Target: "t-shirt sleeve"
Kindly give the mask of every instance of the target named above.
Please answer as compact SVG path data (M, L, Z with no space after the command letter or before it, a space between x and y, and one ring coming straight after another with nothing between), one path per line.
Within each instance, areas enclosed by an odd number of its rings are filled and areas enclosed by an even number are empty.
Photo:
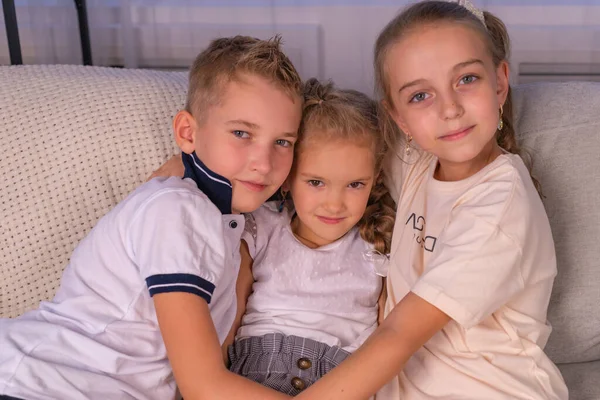
M141 277L146 282L150 295L168 292L184 292L198 295L210 303L216 285L223 272L225 251L223 239L221 215L209 201L199 193L175 189L157 193L147 200L138 210L132 221L128 233L132 257L139 269Z
M484 193L478 193L472 197L473 201L465 203L453 210L448 224L437 239L434 255L429 259L421 276L412 288L413 292L441 310L464 327L468 328L478 324L507 302L525 286L521 269L522 245L516 238L520 232L503 232L502 214L507 206L506 197L490 191L489 197Z

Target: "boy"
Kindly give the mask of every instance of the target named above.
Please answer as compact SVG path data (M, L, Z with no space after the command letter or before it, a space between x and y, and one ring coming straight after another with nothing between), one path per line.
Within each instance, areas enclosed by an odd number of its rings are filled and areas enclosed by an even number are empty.
M230 329L236 313L235 285L240 263L239 248L245 218L238 213L254 211L276 191L289 173L301 115L301 81L292 64L280 50L278 38L268 41L238 36L216 40L198 56L191 69L186 109L175 116L173 123L175 138L184 155L185 178L154 179L139 188L104 217L74 251L55 298L14 320L0 320L0 394L31 400L84 398L93 399L167 399L175 396L173 373L184 398L287 398L229 372L223 365L220 346Z

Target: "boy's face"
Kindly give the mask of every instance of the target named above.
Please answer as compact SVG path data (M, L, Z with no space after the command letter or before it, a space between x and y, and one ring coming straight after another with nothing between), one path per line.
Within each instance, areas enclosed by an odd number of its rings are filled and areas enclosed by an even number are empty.
M253 75L245 74L237 80L227 83L219 95L219 102L204 112L196 127L194 141L196 154L212 171L228 179L232 185L232 209L233 213L251 212L258 208L282 185L290 170L293 159L294 147L302 114L300 97L294 98L264 78Z

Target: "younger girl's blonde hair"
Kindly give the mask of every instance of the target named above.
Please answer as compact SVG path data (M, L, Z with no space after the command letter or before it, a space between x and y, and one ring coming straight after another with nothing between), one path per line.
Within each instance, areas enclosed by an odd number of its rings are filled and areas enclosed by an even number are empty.
M391 239L395 218L395 204L384 183L384 175L382 169L382 163L387 150L387 146L384 138L379 129L379 108L376 102L364 94L353 90L343 90L336 88L332 82L321 83L313 77L304 84L304 106L302 122L300 128L300 139L295 146L296 158L308 146L317 143L336 141L347 142L368 146L372 149L375 162L375 172L376 180L372 188L365 213L357 225L362 238L366 241L373 244L375 249L383 254L389 254L391 245Z

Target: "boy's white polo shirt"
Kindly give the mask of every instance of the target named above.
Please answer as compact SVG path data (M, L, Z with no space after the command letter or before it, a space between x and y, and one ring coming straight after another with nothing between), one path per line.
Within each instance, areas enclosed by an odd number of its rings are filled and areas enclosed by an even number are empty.
M189 292L204 298L208 304L220 341L227 336L236 313L235 285L239 269L239 245L244 226L244 216L222 214L218 207L230 207L231 185L204 167L203 177L186 172L187 179L175 178L157 178L141 186L99 221L89 235L82 240L74 252L62 278L61 285L54 299L16 319L0 319L0 393L26 399L169 399L175 396L175 383L157 322L152 296L164 292ZM213 203L208 195L230 200ZM196 157L195 168L203 166Z

